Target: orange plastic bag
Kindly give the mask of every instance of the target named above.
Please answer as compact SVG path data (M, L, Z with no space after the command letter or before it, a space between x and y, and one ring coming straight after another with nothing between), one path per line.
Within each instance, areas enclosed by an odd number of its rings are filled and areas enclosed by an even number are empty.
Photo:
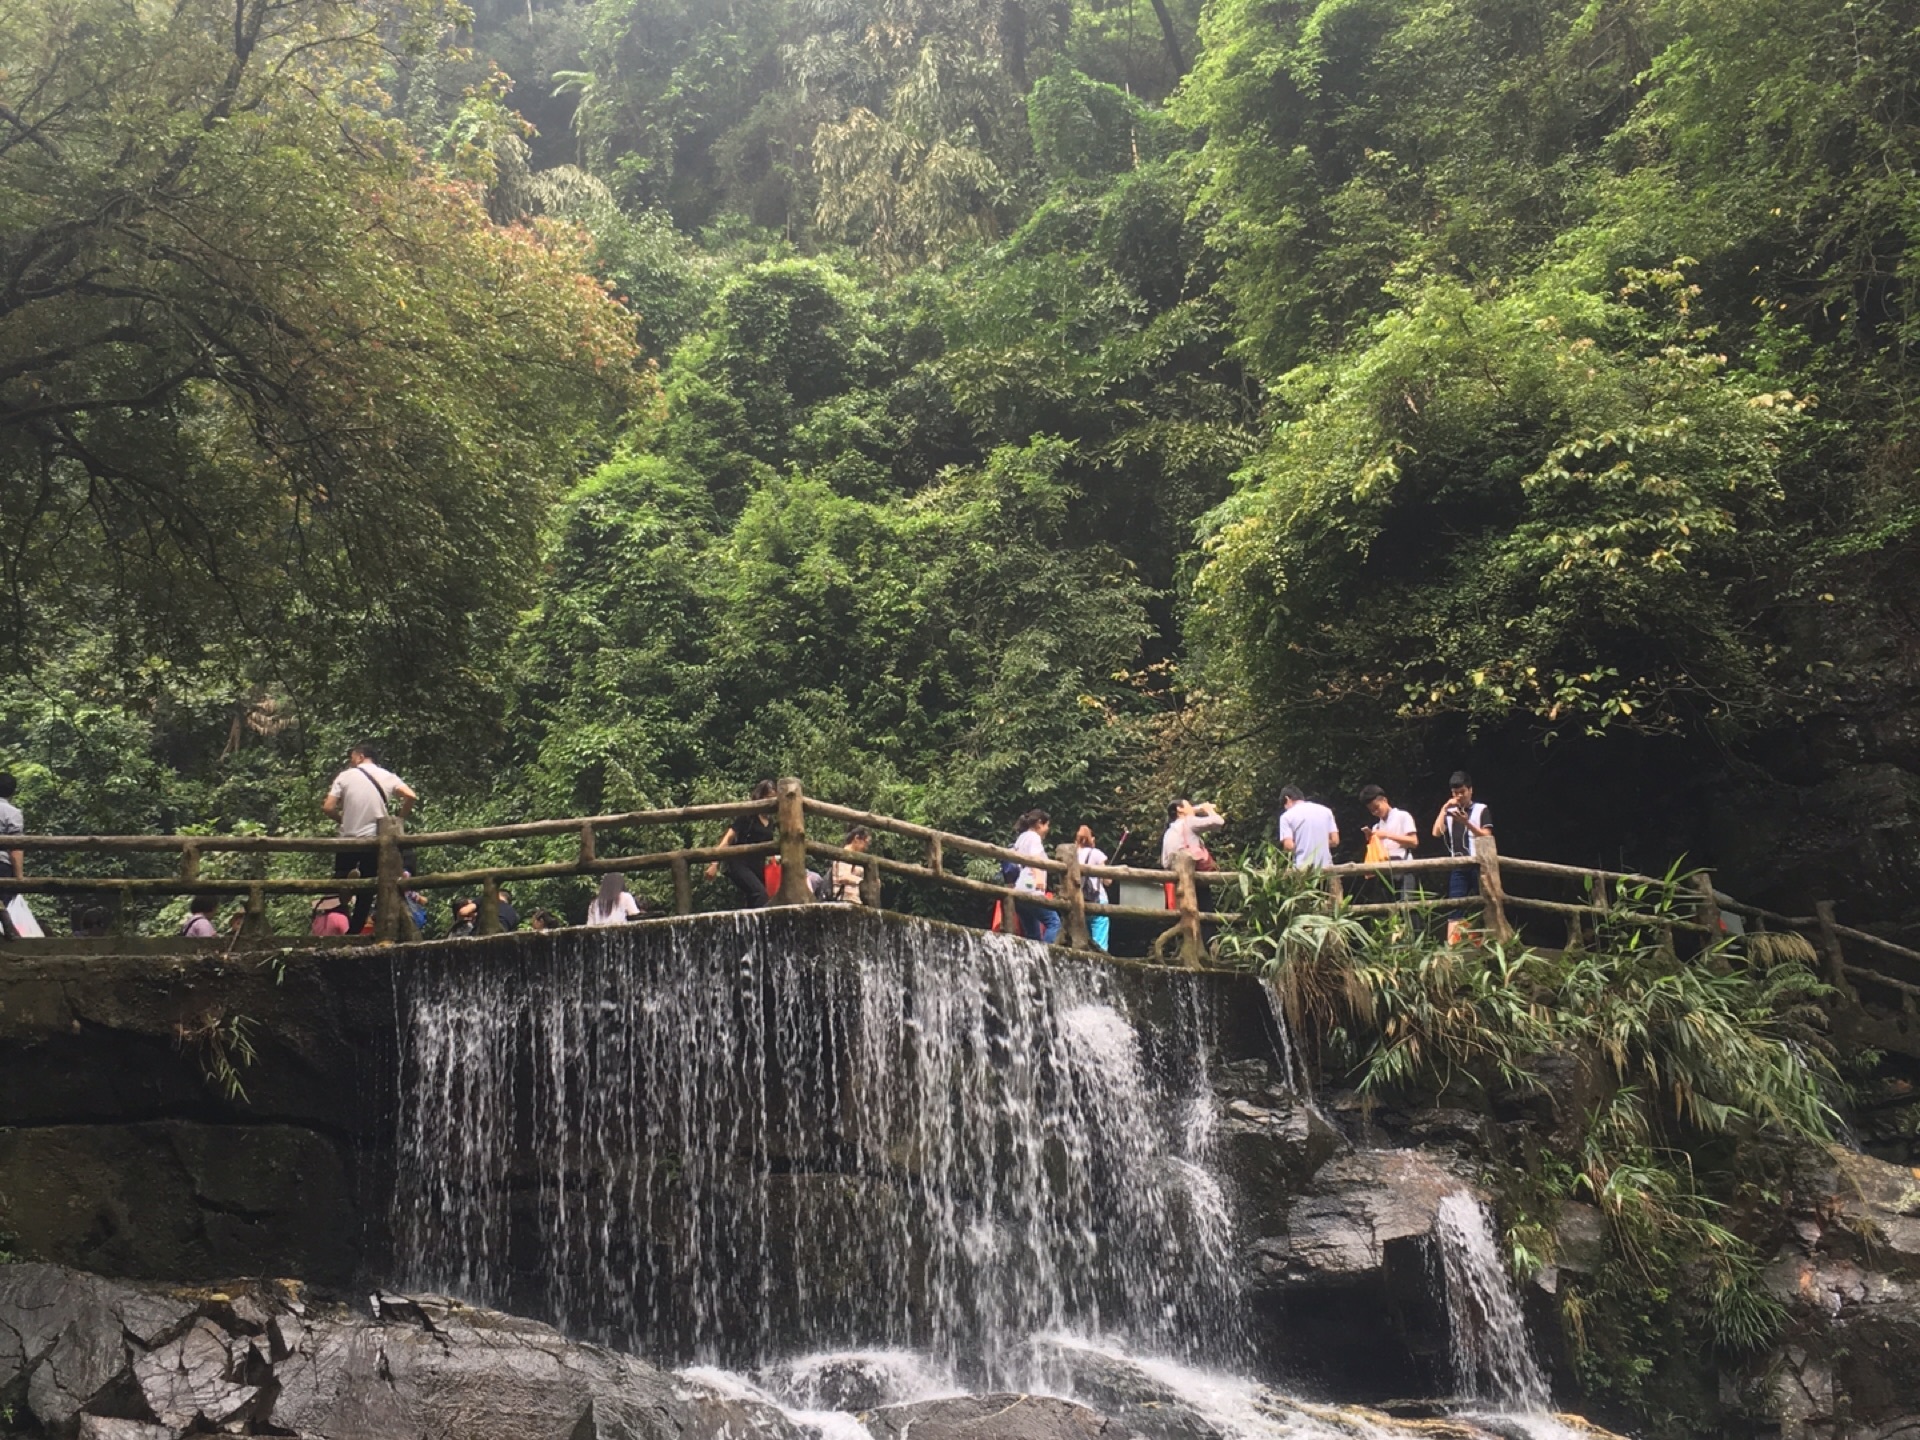
M779 858L768 858L763 867L763 880L769 898L777 897L783 880L783 870Z

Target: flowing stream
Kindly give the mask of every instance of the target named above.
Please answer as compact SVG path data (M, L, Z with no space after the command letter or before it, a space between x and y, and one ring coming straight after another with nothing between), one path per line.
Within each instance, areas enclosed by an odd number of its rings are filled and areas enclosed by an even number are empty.
M744 913L679 924L563 933L476 964L454 949L411 958L400 983L401 1101L392 1230L401 1283L549 1319L566 1330L679 1365L690 1382L765 1401L832 1440L867 1434L851 1412L957 1394L1018 1390L1195 1417L1191 1435L1328 1438L1373 1435L1369 1421L1286 1398L1248 1378L1232 1202L1214 1160L1216 1113L1208 1067L1222 1027L1219 994L1200 977L1165 974L1129 988L1124 969L1006 937L838 912L825 936L788 914ZM1437 1232L1462 1388L1504 1409L1543 1411L1548 1397L1480 1207L1465 1194L1447 1200ZM1292 1077L1292 1057L1274 1053L1275 1072Z
M406 1282L545 1316L568 1330L684 1362L758 1366L799 1340L851 1347L911 1347L966 1384L1017 1388L1038 1381L1031 1336L1061 1330L1108 1336L1189 1360L1232 1355L1237 1307L1228 1206L1211 1167L1210 1021L1197 988L1181 989L1175 1012L1144 1031L1124 1014L1112 967L996 935L866 922L861 952L826 961L775 943L767 917L747 913L659 931L564 934L541 958L483 968L428 961L402 999L403 1077L395 1240Z
M1445 1280L1456 1382L1463 1394L1517 1411L1545 1411L1550 1401L1550 1391L1533 1353L1519 1299L1497 1247L1486 1207L1464 1190L1441 1199L1434 1231Z

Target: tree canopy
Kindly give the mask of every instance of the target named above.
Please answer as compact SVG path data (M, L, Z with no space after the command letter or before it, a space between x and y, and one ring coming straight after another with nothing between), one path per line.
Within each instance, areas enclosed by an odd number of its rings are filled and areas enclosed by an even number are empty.
M393 716L447 700L493 666L492 652L526 592L526 553L551 497L647 389L627 320L585 268L585 238L552 225L492 223L475 181L429 164L382 104L381 88L408 47L432 42L434 13L313 1L211 0L164 9L20 0L0 20L19 41L5 73L0 159L0 546L7 582L9 662L16 673L42 671L80 636L108 637L94 661L128 670L220 652L241 677Z
M1786 737L1907 694L1911 601L1911 7L1481 0L998 4L633 0L476 8L196 0L171 12L8 0L22 55L1 78L0 427L12 667L43 687L7 732L22 738L91 703L119 707L180 761L190 811L256 746L289 799L308 748L372 725L476 815L721 793L775 769L923 818L1001 826L1034 800L1144 826L1169 791L1199 786L1257 815L1283 777L1328 789L1449 770L1465 750L1518 763L1545 745L1606 760L1646 741L1754 766Z

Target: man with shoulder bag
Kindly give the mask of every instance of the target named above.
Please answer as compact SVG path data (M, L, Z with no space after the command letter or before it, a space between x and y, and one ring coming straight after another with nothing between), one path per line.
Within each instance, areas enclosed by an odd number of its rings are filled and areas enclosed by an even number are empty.
M342 838L369 841L365 849L344 849L336 853L333 874L337 880L356 875L371 879L377 874L377 848L371 843L378 832L378 821L390 814L395 796L400 802L399 816L404 820L417 800L417 793L394 773L379 766L372 744L360 741L350 748L347 767L335 776L322 805L323 813L340 816L339 833ZM356 891L348 933L356 936L362 932L373 907L373 893L371 888Z

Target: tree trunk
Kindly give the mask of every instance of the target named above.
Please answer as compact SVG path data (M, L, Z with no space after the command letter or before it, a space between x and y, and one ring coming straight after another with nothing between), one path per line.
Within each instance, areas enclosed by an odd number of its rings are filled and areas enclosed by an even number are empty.
M1167 54L1177 77L1184 74L1186 67L1174 22L1165 0L1151 0L1152 6L1160 25Z

